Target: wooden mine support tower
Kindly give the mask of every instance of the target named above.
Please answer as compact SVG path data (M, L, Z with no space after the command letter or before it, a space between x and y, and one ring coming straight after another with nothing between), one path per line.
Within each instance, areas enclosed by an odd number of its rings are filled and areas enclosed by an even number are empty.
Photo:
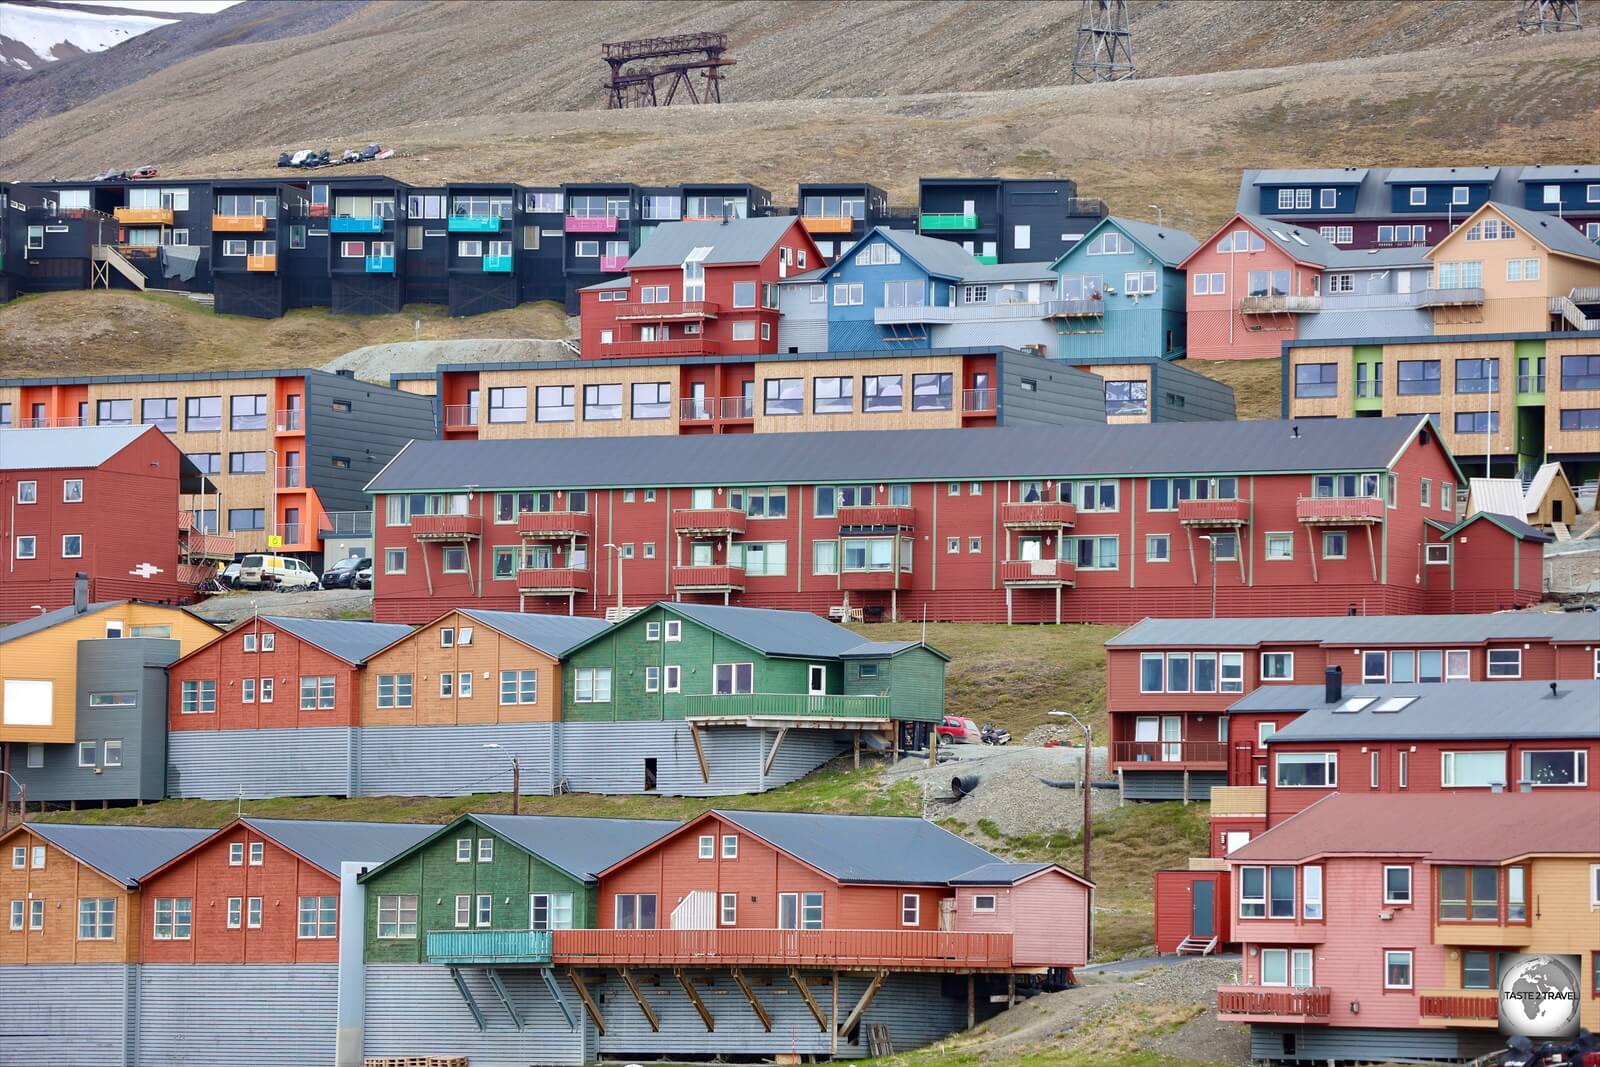
M709 31L603 44L601 54L612 70L608 87L608 108L671 106L681 86L691 103L720 103L723 70L737 61L726 56L728 41L726 33ZM704 88L697 94L694 76L698 71L704 79ZM658 92L658 79L666 79L664 96Z

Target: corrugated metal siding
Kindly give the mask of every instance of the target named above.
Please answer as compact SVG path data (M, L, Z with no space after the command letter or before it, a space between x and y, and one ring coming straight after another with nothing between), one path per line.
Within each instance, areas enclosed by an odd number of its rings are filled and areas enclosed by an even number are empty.
M702 729L700 735L710 771L710 783L702 781L699 763L687 725L678 722L636 723L563 723L559 774L570 791L613 794L643 793L644 758L657 759L656 792L664 795L711 796L762 790L763 732L742 727Z
M1233 421L1236 417L1235 395L1231 387L1176 364L1159 363L1152 366L1152 422ZM1183 399L1181 406L1173 402L1168 394L1175 394Z
M351 794L354 729L347 727L221 731L177 731L168 736L167 795L176 798L228 799L242 794L247 798L290 796L347 795Z
M1432 312L1423 309L1374 306L1362 307L1358 304L1348 309L1326 309L1317 314L1302 316L1296 338L1302 340L1333 340L1375 337L1421 337L1433 334ZM1325 302L1334 302L1325 296ZM1334 298L1342 303L1344 298Z
M546 723L404 727L367 727L356 730L356 768L352 793L365 796L400 795L456 796L487 792L509 792L511 788L511 756L521 757L522 790L525 794L550 795L554 782L554 724ZM484 744L501 744L501 750L485 750Z
M1385 1062L1393 1060L1432 1059L1456 1060L1478 1056L1505 1046L1496 1034L1461 1030L1442 1030L1307 1027L1290 1030L1279 1027L1253 1026L1251 1032L1251 1058L1258 1061L1325 1063L1334 1060L1365 1062ZM1293 1055L1284 1055L1284 1034L1293 1034L1295 1051Z
M364 1057L466 1056L472 1067L514 1067L578 1065L594 1059L595 1032L577 996L564 979L559 979L565 1001L580 1025L574 1034L535 970L502 969L499 973L527 1028L519 1033L487 979L484 968L463 968L461 972L487 1022L487 1031L480 1031L444 966L376 964L366 966Z
M1045 427L1069 425L1077 423L1105 423L1104 383L1098 376L1081 372L1057 362L1031 357L1002 354L998 357L1001 392L999 422L1008 427ZM1023 378L1035 384L1026 391L1022 386Z
M786 353L792 349L800 353L828 352L828 325L826 319L819 319L811 321L793 321L786 313L779 321L778 351Z
M340 375L315 372L306 377L306 485L316 490L324 508L331 511L365 511L370 505L363 486L410 440L436 438L433 400ZM339 413L331 407L335 399L349 401L349 411ZM334 467L333 456L350 460L346 467Z
M138 1063L145 1067L333 1067L335 1057L337 994L336 965L146 965L139 967L139 998Z
M770 770L763 777L762 788L770 789L798 780L838 754L848 746L849 741L846 735L831 731L807 731L791 730L784 739ZM775 730L763 730L761 742L761 757L763 765L779 732Z
M7 1067L102 1067L133 1062L125 1039L133 1005L128 1001L128 978L135 968L124 965L39 965L0 967L0 1063Z
M1141 771L1128 771L1124 777L1125 794L1128 799L1139 800L1183 800L1183 775L1181 771ZM1190 800L1209 800L1211 788L1228 784L1225 771L1190 772L1189 794Z

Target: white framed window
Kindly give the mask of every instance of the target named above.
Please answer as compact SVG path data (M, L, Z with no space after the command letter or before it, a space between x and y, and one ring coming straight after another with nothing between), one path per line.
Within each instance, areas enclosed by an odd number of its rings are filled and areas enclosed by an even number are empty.
M677 665L665 665L664 673L663 691L667 693L677 693L681 691L681 667Z
M265 676L259 679L258 690L259 702L264 704L273 702L274 698L274 678Z
M645 624L645 641L650 642L659 641L661 636L661 623L658 621L650 621Z
M94 741L79 741L78 746L78 767L83 768L97 768L98 744Z
M1427 202L1427 190L1425 186L1414 186L1409 188L1408 202L1409 206L1426 206Z
M1257 747L1265 749L1268 739L1276 733L1277 729L1276 723L1272 722L1259 722L1257 725Z
M23 930L25 925L25 901L20 899L11 900L9 929L14 932Z
M83 551L83 538L81 534L67 534L62 536L62 545L61 552L62 558L81 558Z
M1384 955L1384 981L1383 986L1385 990L1410 990L1413 986L1413 954L1411 950L1385 950Z
M1591 864L1589 874L1589 894L1591 910L1600 910L1600 864Z
M1449 565L1451 558L1451 544L1425 544L1425 565Z
M332 939L337 937L337 896L301 896L298 901L298 916L297 939Z
M997 897L992 894L978 894L973 897L973 912L990 913L997 911Z
M1170 561L1170 534L1146 535L1146 562L1155 563L1165 563Z
M1290 532L1268 532L1266 535L1265 556L1266 561L1291 561L1294 557L1294 534Z
M1448 788L1487 788L1494 785L1506 785L1506 754L1502 751L1443 751L1441 755L1441 786Z
M1319 920L1323 918L1323 867L1309 864L1301 869L1301 904L1303 917L1308 920Z
M612 672L610 668L581 668L574 671L574 701L578 703L610 703Z
M715 858L716 850L715 835L701 835L698 840L698 859L703 860L711 860Z
M40 931L44 930L45 903L43 899L36 898L29 901L29 930L34 931Z
M1260 677L1263 682L1272 681L1291 681L1294 676L1294 654L1290 652L1263 652L1260 656Z
M1513 648L1490 648L1487 653L1487 677L1492 678L1521 678L1521 650Z
M116 900L112 898L79 899L79 919L78 940L107 941L115 940L115 926Z
M153 939L158 940L189 940L191 936L193 902L192 898L157 898L154 903Z
M1264 918L1266 914L1266 868L1259 866L1247 866L1239 868L1239 917L1243 919L1254 918Z
M253 678L243 678L241 681L241 697L242 703L249 704L255 702L256 690L256 680Z
M1333 788L1337 786L1337 752L1278 752L1275 758L1276 770L1276 785L1280 788Z
M379 895L377 899L377 939L413 939L417 937L418 923L418 896L401 894L403 895Z
M1524 750L1521 754L1521 768L1520 781L1536 787L1583 787L1588 784L1587 769L1588 752L1584 749L1565 749L1561 750Z
M737 835L725 835L722 837L721 850L721 858L725 860L733 860L738 858L738 845L739 843Z
M12 869L20 870L26 869L27 863L27 848L24 846L18 846L13 848L12 853Z
M1408 905L1412 903L1412 867L1408 865L1386 865L1383 869L1383 903L1387 905Z
M477 862L481 863L492 862L494 851L494 840L491 836L478 839L477 847Z
M227 902L227 917L226 921L228 929L240 929L243 924L243 897L228 897Z
M458 838L456 842L455 863L471 863L473 854L473 842L471 838Z
M35 535L20 535L15 540L15 555L17 559L34 559L37 555L37 540Z
M655 693L659 691L660 677L660 667L653 665L645 666L644 683L644 691L647 693Z
M259 841L254 841L249 843L248 856L248 866L264 866L264 843Z
M262 897L251 897L247 899L246 916L246 923L248 929L260 929L262 925Z
M492 926L493 896L489 894L479 894L477 898L476 917L476 926L483 928Z
M915 927L920 925L920 895L915 893L904 893L901 898L901 925L907 927Z
M229 866L242 866L244 863L244 845L241 841L229 844Z
M471 672L460 672L459 677L457 691L458 699L469 699L472 695L472 683L473 677Z
M719 905L719 925L726 926L735 926L737 922L737 903L738 897L736 893L721 893Z
M458 929L469 928L471 924L472 910L472 899L470 895L461 894L455 897L454 927Z
M664 635L665 641L672 642L682 641L682 624L681 620L673 620L665 620Z

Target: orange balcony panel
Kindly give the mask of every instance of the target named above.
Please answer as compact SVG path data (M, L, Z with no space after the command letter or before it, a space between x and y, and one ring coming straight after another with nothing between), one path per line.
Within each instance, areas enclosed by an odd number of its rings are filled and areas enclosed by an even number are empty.
M517 583L519 592L537 595L560 595L589 592L591 585L591 572L585 568L524 568L517 571Z
M682 591L712 591L717 592L742 590L744 586L744 570L740 567L720 565L672 567L672 583L675 590Z
M729 508L714 508L710 509L674 509L672 520L674 531L681 534L705 534L710 535L743 534L746 528L746 514L741 510Z
M576 537L589 538L593 530L593 517L587 513L557 512L529 512L520 515L517 523L519 536L531 540L565 540Z
M1384 501L1375 497L1331 498L1313 497L1302 497L1297 500L1297 518L1301 523L1327 525L1375 524L1383 521L1385 510Z
M227 216L219 215L213 217L212 226L214 232L263 232L266 228L267 220L265 216L257 215L243 215Z
M1305 989L1277 989L1241 985L1237 986L1218 986L1218 1017L1220 1021L1254 1023L1272 1023L1325 1024L1331 1011L1331 990L1324 986Z
M1230 527L1247 525L1251 506L1248 500L1208 500L1183 500L1179 502L1179 516L1181 524L1200 527L1207 526Z
M581 966L774 965L778 966L885 967L909 970L1002 970L1012 968L1013 935L1005 933L905 930L772 930L734 929L560 930L553 932L553 962L559 965Z
M852 231L856 220L850 217L814 216L801 216L801 222L804 229L809 233L838 234L848 234Z
M1034 586L1049 587L1071 585L1075 584L1075 565L1069 562L1050 559L1006 561L1001 566L1001 580L1004 585L1021 587Z
M118 222L127 225L172 225L174 221L174 211L169 208L143 208L117 207L113 213Z
M271 273L276 272L276 255L249 255L246 262L248 272Z
M412 537L419 541L458 541L478 539L481 535L482 520L479 515L412 515L411 520Z
M908 529L914 526L915 510L909 506L877 505L856 506L844 506L837 508L840 526L889 527Z
M1001 518L1003 526L1013 529L1056 529L1074 526L1076 515L1075 506L1068 502L1052 501L1005 503L1001 504Z

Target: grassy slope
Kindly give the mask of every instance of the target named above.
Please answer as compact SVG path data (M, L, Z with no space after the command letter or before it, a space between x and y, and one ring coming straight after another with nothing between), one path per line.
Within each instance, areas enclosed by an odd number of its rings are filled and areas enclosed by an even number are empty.
M1281 359L1260 359L1262 360L1212 361L1185 360L1182 365L1187 369L1231 386L1235 392L1236 412L1239 419L1277 419L1281 417L1282 375Z

